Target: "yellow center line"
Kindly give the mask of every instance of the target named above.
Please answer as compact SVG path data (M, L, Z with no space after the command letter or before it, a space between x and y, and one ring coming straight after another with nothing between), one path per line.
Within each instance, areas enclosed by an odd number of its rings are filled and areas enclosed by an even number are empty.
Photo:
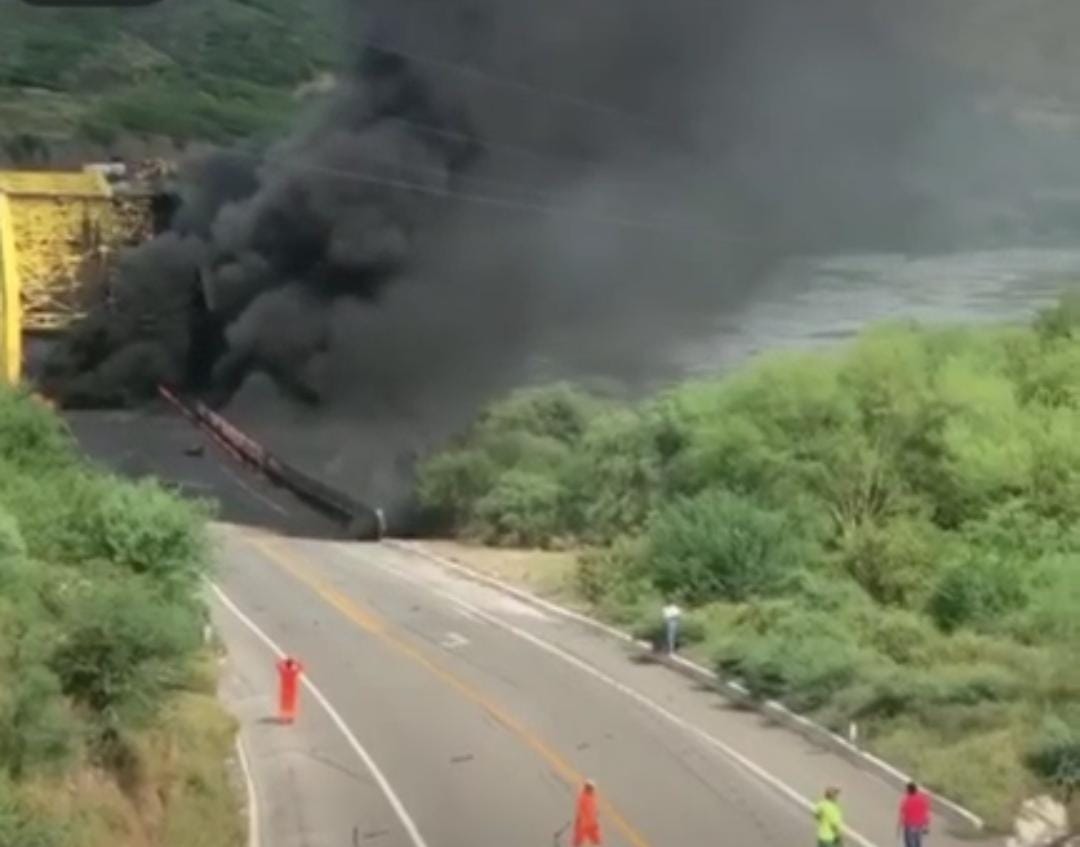
M526 746L540 756L569 787L574 788L582 784L585 778L563 756L484 693L439 664L416 647L393 632L389 623L370 610L366 609L313 573L300 557L287 550L269 536L249 534L247 540L268 559L307 586L350 621L430 673L463 697L481 708ZM632 847L651 847L650 842L608 801L601 796L600 805L606 816Z

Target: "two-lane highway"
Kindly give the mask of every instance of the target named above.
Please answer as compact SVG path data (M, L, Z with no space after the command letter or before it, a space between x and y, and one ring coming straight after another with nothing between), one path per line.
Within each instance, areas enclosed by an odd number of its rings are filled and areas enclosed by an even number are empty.
M884 847L895 842L896 790L850 763L705 692L659 666L639 662L611 641L393 546L286 538L255 530L223 526L215 616L230 653L223 694L240 716L258 787L262 847L396 845L404 847L486 847L567 844L575 792L587 776L598 781L606 843L631 847L810 844L815 836L808 808L826 784L840 784L852 832L848 841L861 847ZM270 721L275 703L274 648L294 654L307 665L309 685L298 725L283 728ZM934 847L954 847L958 842L937 825Z
M813 837L805 812L776 790L619 688L601 671L555 645L548 651L514 633L542 614L477 585L457 584L458 595L400 565L401 554L384 547L294 540L229 528L222 533L224 563L219 584L232 609L219 596L215 616L232 655L225 691L252 730L247 739L260 798L262 841L268 847L363 844L465 847L552 845L571 818L574 793L586 776L598 781L606 843L636 847L721 844L791 845ZM301 658L315 687L335 713L329 717L308 691L298 726L273 726L273 655L266 640ZM357 788L348 802L327 803L327 797L348 797L350 785ZM333 724L342 721L363 754Z

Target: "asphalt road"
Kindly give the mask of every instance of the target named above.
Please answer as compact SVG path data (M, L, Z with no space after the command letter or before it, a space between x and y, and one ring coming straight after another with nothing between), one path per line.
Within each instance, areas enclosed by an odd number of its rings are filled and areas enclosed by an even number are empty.
M294 497L256 474L226 458L211 438L198 430L185 419L171 410L151 408L137 411L66 411L63 417L86 456L105 469L130 478L155 478L186 496L211 502L221 520L242 525L268 528L282 534L329 538L342 536L341 528L313 512Z
M90 456L121 473L159 476L188 492L213 497L221 503L220 565L211 594L215 625L227 649L221 693L240 721L254 796L255 842L260 847L543 847L567 843L575 792L586 776L598 781L605 844L635 847L710 847L714 845L812 845L815 836L807 808L827 783L841 786L853 846L878 847L895 844L896 790L847 762L631 653L626 646L463 578L403 549L334 540L335 531L290 497L222 460L210 444L200 456L191 453L200 436L177 418L127 413L72 415L72 428ZM275 723L275 660L281 649L298 657L308 668L300 718L292 727ZM929 847L957 847L960 842L938 826Z
M359 756L307 691L300 725L287 728L259 721L273 716L273 656L265 642L219 601L217 621L232 656L224 694L256 730L250 742L256 779L272 797L262 829L266 845L343 845L353 842L394 845L549 845L570 819L575 789L587 775L600 785L608 843L618 845L704 845L722 842L781 846L810 839L806 815L787 799L602 680L524 640L505 627L545 619L532 609L473 585L428 582L422 565L388 548L246 536L245 532L226 530L220 586L237 608L274 642L303 661L313 681L388 780L424 841L413 839ZM318 809L288 809L294 786L306 783L302 796L316 795Z
M638 661L624 646L452 573L414 554L391 547L290 538L236 527L221 527L222 561L214 618L230 652L222 694L241 718L259 800L262 843L265 847L376 845L459 847L564 844L575 791L586 776L598 781L607 844L649 847L664 845L810 845L815 838L806 806L827 783L841 785L854 845L894 845L896 791L876 778L651 663ZM275 686L273 645L300 658L315 689L304 691L301 719L295 726L279 726L273 721ZM939 827L933 845L959 844Z

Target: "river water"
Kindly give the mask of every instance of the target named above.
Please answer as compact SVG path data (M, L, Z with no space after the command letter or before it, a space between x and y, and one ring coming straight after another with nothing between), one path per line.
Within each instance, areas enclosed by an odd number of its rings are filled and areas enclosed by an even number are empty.
M800 259L787 263L759 288L751 303L718 323L714 337L689 347L678 358L691 375L726 371L761 351L780 348L807 348L848 338L868 325L885 320L913 320L928 324L1008 321L1023 320L1056 301L1060 293L1080 283L1080 250L1018 248L926 256L874 253Z
M691 375L726 372L760 351L779 348L808 348L844 340L868 325L887 319L937 323L1023 320L1055 301L1072 283L1080 283L1080 250L1014 249L940 255L858 254L804 259L787 263L755 290L752 302L717 319L713 336L682 351L678 370ZM366 502L382 504L391 513L409 502L411 457L424 454L444 440L458 424L445 420L400 421L392 428L359 420L325 420L298 412L266 415L266 404L255 403L249 411L240 402L226 412L234 421L286 460ZM267 378L257 375L250 382L261 382L265 395L276 393Z

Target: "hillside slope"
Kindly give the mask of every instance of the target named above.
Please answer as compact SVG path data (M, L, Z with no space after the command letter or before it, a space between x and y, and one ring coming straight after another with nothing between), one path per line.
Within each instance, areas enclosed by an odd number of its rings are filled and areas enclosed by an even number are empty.
M0 0L0 160L34 161L47 150L77 158L88 150L114 149L118 143L150 138L182 143L195 139L220 142L270 131L290 113L303 86L337 64L345 48L341 16L347 4L341 0L168 0L141 9L46 10L17 0ZM1021 6L1007 0L927 0L924 6L881 4L882 13L900 37L911 32L917 51L947 56L1008 96L1012 106L1071 114L1080 111L1080 85L1074 72L1080 65L1080 49L1070 35L1080 23L1080 9L1065 0L1034 0Z
M221 141L271 130L295 106L297 89L336 63L340 49L336 0L172 0L138 9L57 10L34 7L17 0L0 0L0 157L25 161L41 157L44 148L78 155L81 150L113 147L120 139L161 137L182 143L193 139Z

